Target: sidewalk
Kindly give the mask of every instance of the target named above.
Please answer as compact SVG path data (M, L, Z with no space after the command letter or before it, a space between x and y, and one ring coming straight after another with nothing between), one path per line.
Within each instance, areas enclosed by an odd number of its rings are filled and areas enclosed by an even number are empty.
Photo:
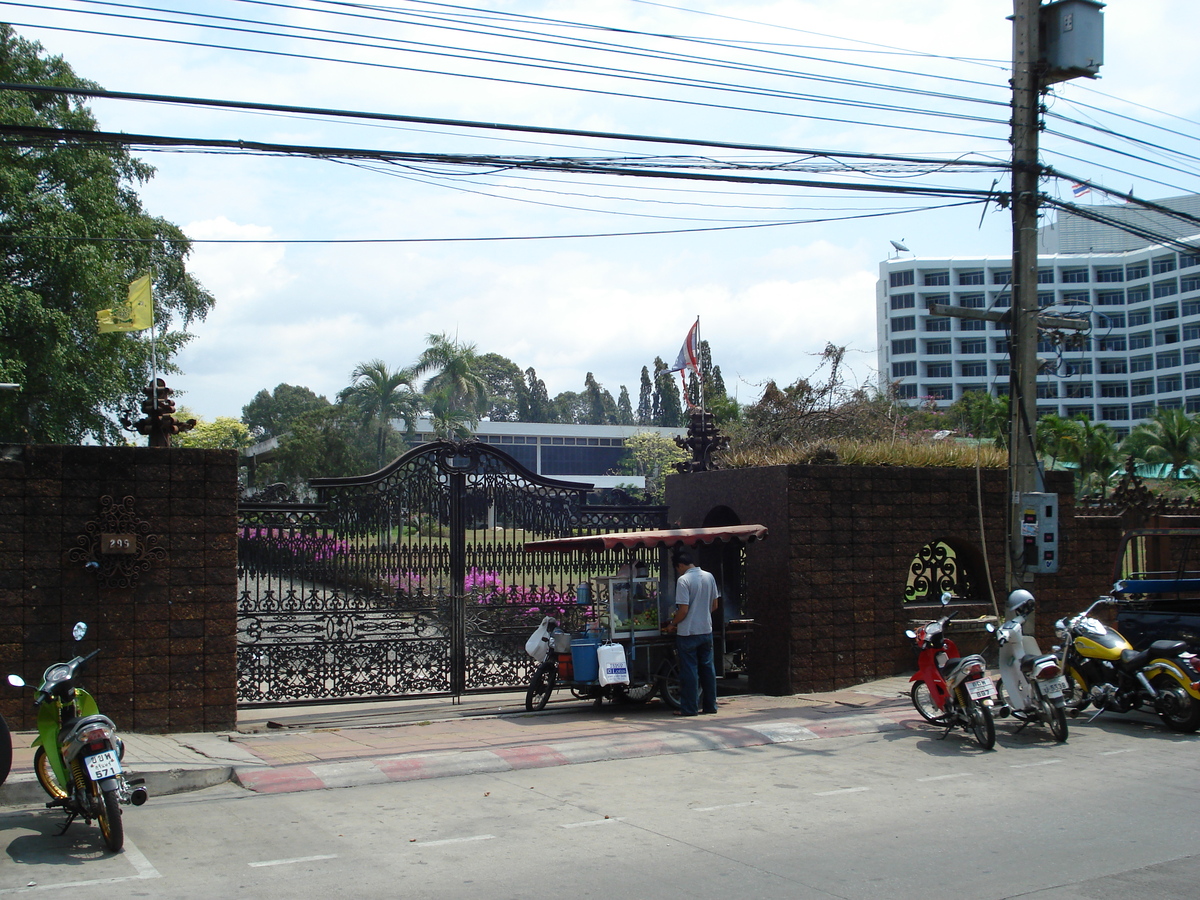
M145 779L151 797L195 790L231 781L257 793L287 792L553 766L614 759L766 745L899 729L921 720L908 700L908 676L897 676L830 693L774 697L752 694L721 695L719 715L678 718L660 701L637 707L607 703L599 708L559 691L543 713L526 713L523 693L472 697L459 703L444 699L242 711L237 732L160 735L124 734L127 770ZM14 771L0 790L0 806L41 805L46 799L32 771L32 733L14 733Z

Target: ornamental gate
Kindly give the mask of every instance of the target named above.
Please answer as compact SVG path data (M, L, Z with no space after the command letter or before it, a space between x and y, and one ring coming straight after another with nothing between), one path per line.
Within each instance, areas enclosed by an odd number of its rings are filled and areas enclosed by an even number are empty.
M438 441L417 447L375 474L360 477L313 479L317 503L244 502L239 510L238 699L245 706L324 700L460 694L525 687L533 665L523 646L544 615L553 615L572 631L582 627L574 586L599 570L616 570L623 560L606 554L526 554L524 542L580 534L664 527L666 508L587 506L588 485L541 478L497 448L482 443Z

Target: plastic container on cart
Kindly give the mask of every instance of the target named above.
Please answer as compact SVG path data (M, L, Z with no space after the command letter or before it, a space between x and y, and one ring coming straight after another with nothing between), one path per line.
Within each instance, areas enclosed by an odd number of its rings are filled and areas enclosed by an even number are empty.
M599 666L597 653L600 642L599 638L582 635L575 635L572 640L571 647L571 654L574 673L574 680L584 682L597 680L599 675Z
M558 668L557 675L559 681L574 681L573 659L571 653L564 653L557 657L557 664Z
M572 645L572 636L567 632L556 631L550 635L551 644L554 651L561 654L570 652Z

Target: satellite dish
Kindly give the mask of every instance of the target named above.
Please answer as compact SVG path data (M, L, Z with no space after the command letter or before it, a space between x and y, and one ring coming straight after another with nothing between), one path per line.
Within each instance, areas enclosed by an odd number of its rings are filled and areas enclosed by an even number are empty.
M898 242L892 239L890 242L894 249L900 252L912 252L902 243Z

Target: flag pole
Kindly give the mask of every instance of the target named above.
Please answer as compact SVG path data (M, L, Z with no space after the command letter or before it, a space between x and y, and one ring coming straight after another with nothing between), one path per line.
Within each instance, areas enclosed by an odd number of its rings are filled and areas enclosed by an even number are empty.
M704 384L701 372L703 365L703 353L701 335L699 328L700 317L697 315L696 324L696 337L697 359L698 370L694 373L698 384L698 397L700 412L704 414Z

